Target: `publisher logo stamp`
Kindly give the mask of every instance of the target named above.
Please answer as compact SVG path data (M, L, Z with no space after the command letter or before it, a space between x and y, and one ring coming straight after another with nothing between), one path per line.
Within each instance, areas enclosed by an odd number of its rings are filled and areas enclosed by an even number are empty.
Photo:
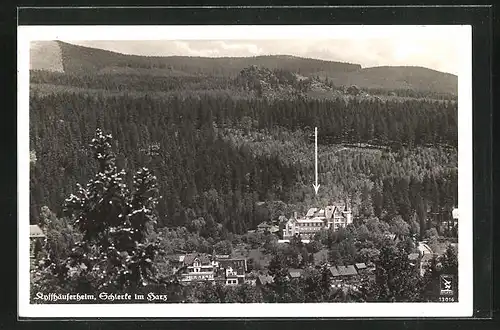
M451 296L454 294L453 289L453 283L454 279L453 275L441 275L440 278L440 295L447 296Z

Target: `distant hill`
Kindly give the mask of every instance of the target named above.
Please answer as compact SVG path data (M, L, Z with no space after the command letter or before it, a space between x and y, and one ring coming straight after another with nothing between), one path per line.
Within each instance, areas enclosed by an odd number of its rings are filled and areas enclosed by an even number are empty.
M363 68L358 64L336 62L285 55L277 55L250 57L229 57L217 58L178 56L158 57L152 57L122 54L110 51L74 45L58 41L40 41L33 44L31 51L31 69L37 70L62 71L73 74L105 74L130 74L164 76L197 76L212 75L236 77L244 69L253 65L270 69L276 69L285 70L305 76L317 76L326 77L337 86L347 86L356 85L361 88L377 88L390 90L401 89L457 94L457 76L421 67L383 67Z
M345 86L355 85L361 88L401 89L407 89L429 91L433 91L443 93L457 94L458 90L458 79L456 75L442 72L422 67L410 66L382 66L378 67L363 68L357 71L331 76L328 77L336 85L347 85Z

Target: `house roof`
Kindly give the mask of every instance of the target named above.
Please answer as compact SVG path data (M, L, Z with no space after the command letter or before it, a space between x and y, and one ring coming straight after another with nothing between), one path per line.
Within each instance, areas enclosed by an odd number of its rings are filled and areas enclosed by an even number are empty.
M167 258L166 259L170 262L182 262L181 257L181 255L169 255L165 257Z
M355 265L350 265L346 266L340 266L332 267L331 266L330 271L334 277L339 276L351 276L356 275L358 274L354 266Z
M357 271L354 265L348 265L346 268L346 272L347 274L345 275L358 275Z
M386 234L383 236L392 240L395 240L396 239L396 235L395 234L391 234L390 233Z
M219 260L219 264L222 268L226 269L230 267L234 271L239 275L244 275L246 272L247 268L246 259L242 258L236 258L232 259L225 259Z
M301 277L303 272L303 270L301 269L289 269L288 272L290 276L290 277L295 278Z
M42 230L38 225L30 225L30 238L39 237L45 237L45 235Z
M362 269L366 269L367 267L365 263L356 263L355 266L358 270Z
M326 217L314 217L312 218L308 218L296 219L297 223L323 223L325 218Z
M274 282L274 280L272 276L268 275L259 275L258 277L258 281L263 285L270 284Z
M420 256L419 253L411 253L408 255L408 259L413 260L417 260L419 257Z
M202 264L205 264L210 263L210 260L208 256L204 254L196 253L193 253L185 255L184 260L183 259L184 264L191 265L196 260L194 259L199 259Z
M271 226L268 224L269 223L263 222L261 223L256 227L261 228L268 228Z
M340 276L348 276L357 275L357 272L354 266L353 265L349 265L347 266L337 266L337 269Z
M331 269L329 269L333 277L337 277L341 275L340 274L335 266L331 267L329 268Z
M271 233L277 232L279 231L279 227L277 226L271 226L269 230Z

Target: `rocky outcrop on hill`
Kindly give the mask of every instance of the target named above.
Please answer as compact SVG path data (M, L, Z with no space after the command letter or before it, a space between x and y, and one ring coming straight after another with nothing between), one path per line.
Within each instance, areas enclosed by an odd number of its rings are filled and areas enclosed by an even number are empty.
M299 74L284 70L276 69L272 70L264 67L253 65L242 70L236 79L236 83L246 90L254 91L259 97L273 98L296 97L305 97L307 92L312 90L325 91L333 90L323 82L315 78L301 76Z

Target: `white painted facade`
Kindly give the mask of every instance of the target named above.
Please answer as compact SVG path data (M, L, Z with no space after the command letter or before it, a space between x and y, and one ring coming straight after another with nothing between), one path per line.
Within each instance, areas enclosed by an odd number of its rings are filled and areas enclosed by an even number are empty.
M323 229L328 229L333 228L335 231L341 228L343 228L352 223L352 211L346 206L342 207L330 205L323 209L312 208L308 210L305 217L297 217L296 214L288 220L283 231L283 239L288 239L296 235L300 235L303 239L310 239L318 232Z

